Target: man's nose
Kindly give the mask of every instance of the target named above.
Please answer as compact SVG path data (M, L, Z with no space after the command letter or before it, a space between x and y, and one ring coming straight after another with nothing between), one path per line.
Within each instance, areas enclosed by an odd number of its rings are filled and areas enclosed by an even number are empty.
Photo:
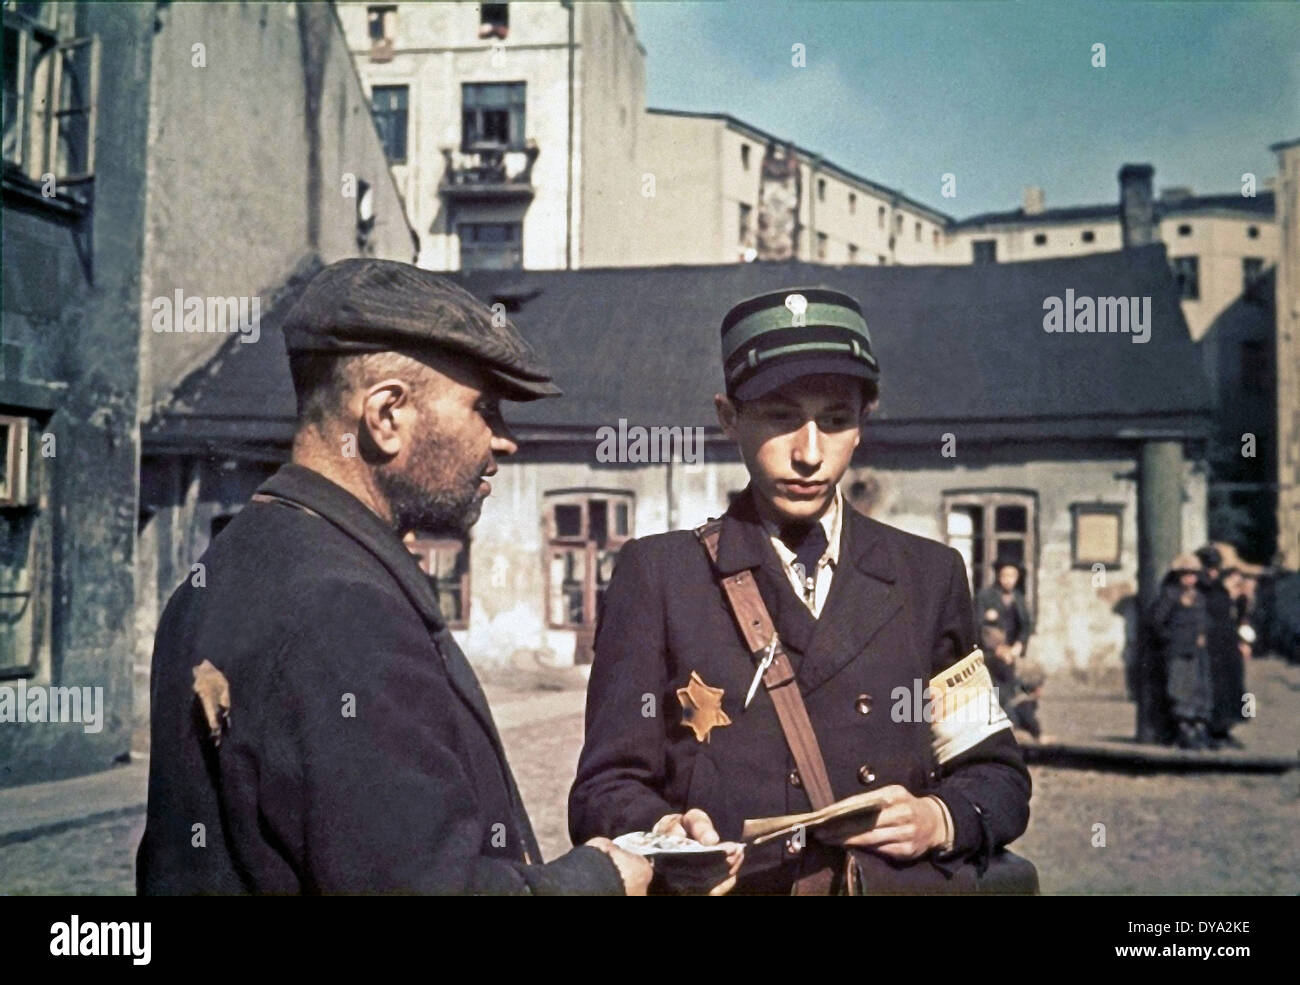
M509 456L518 451L518 445L513 435L504 423L499 423L494 429L490 445L491 451L497 456Z
M809 420L800 430L796 439L794 450L794 457L796 462L812 469L819 467L822 460L822 452L821 447L822 437L815 421Z

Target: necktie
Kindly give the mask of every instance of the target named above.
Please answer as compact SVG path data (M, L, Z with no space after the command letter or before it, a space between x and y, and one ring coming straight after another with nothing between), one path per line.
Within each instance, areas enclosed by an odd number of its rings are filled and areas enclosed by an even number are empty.
M782 530L780 538L789 549L795 552L795 563L801 566L803 574L801 579L815 578L818 563L828 547L828 540L823 526L819 521L808 524L791 524Z

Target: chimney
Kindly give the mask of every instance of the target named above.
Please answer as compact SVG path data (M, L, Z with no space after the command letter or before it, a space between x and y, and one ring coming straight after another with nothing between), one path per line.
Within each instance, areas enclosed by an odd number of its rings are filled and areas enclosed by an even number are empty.
M1120 194L1120 214L1122 233L1122 246L1126 249L1148 245L1155 241L1156 235L1153 194L1153 183L1154 167L1148 164L1125 164L1119 172Z
M1045 203L1043 188L1039 186L1025 186L1023 190L1022 209L1025 215L1039 215L1044 211Z

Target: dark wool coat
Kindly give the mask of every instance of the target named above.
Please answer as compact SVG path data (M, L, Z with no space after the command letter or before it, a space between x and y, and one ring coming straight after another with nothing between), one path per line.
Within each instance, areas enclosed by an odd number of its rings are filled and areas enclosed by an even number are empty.
M1178 719L1208 721L1210 713L1211 701L1209 659L1206 647L1207 615L1205 598L1199 590L1192 591L1193 605L1182 604L1182 589L1176 580L1167 580L1153 608L1151 619L1153 634L1161 649L1166 671L1166 692L1174 717Z
M544 866L483 694L466 659L443 624L432 585L396 535L356 498L315 472L291 463L266 482L259 491L296 503L254 501L243 509L203 556L204 587L187 582L172 596L158 628L152 671L152 741L146 831L138 852L137 887L144 894L253 893L622 893L621 878L607 855L582 847ZM231 691L230 730L214 750L192 691L192 669L206 658L227 677Z
M990 851L1017 838L1027 827L1030 780L1010 728L1000 730L941 767L932 756L930 724L910 713L918 688L973 649L974 624L966 573L960 554L944 545L897 530L846 508L839 561L821 618L816 620L793 592L747 493L723 517L718 566L726 575L750 568L793 663L836 798L899 783L917 796L934 792L948 805L956 827L956 853L951 861L895 866L862 852L867 891L930 891L983 861ZM706 810L724 839L739 839L744 819L809 811L812 806L796 772L770 697L761 686L749 709L742 707L755 667L702 545L689 530L632 540L622 547L598 629L588 695L585 743L568 807L573 839L648 829L663 815L696 807ZM813 847L792 859L780 840L748 849L736 892L788 892L800 868L835 859ZM677 693L694 673L723 692L722 707L732 724L714 728L704 743L684 724Z

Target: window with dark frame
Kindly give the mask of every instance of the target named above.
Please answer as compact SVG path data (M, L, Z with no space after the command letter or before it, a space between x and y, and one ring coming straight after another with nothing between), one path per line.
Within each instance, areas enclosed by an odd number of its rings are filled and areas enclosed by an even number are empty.
M547 493L545 522L547 537L546 588L546 617L549 628L594 631L619 548L633 536L633 493L599 490L574 490Z
M518 151L525 149L525 120L526 82L462 83L462 152L470 153L486 148Z
M408 550L416 557L421 569L429 578L436 593L441 614L450 629L466 629L469 623L470 585L470 546L467 538L428 537L417 534L406 541Z
M850 214L856 214L857 197L854 192L849 192L848 197L848 209Z
M406 163L407 156L408 110L409 87L405 85L373 86L372 95L372 112L388 162L392 164Z
M1192 226L1188 224L1182 224L1177 227L1177 235L1181 237L1186 237L1192 235Z
M1248 238L1253 239L1257 239L1259 236L1259 226L1251 225L1247 227L1246 233Z
M82 190L93 177L100 42L98 36L72 37L77 14L76 5L52 3L23 3L6 0L3 9L4 48L3 153L7 178L11 169L32 182L42 181L45 174L54 174L57 193L83 205L87 194Z
M509 3L481 3L480 8L480 17L479 38L495 37L503 40L508 36L509 26Z
M372 5L367 7L368 36L372 44L395 40L397 5Z
M518 222L501 223L479 222L460 222L457 226L460 249L460 266L462 270L499 270L522 269L522 224Z
M1004 490L972 491L946 492L943 497L943 514L946 543L958 551L965 561L973 593L996 581L996 568L1001 563L1015 563L1024 570L1024 578L1021 588L1032 613L1035 607L1035 591L1037 556L1037 501L1032 493Z
M1047 242L1047 233L1036 233L1033 238L1034 245L1039 246L1044 246Z
M1181 300L1199 300L1199 266L1198 257L1194 256L1172 257L1172 266L1175 278L1179 288Z
M748 171L750 167L750 145L746 143L742 143L740 146L740 152L742 167L744 170Z
M850 243L848 246L848 259L850 264L855 264L859 262L859 248L856 244Z
M972 240L972 263L977 264L989 264L997 262L997 241L994 239Z
M738 210L738 245L744 249L753 245L753 238L751 229L752 213L752 206L745 203L739 203Z
M877 216L878 220L878 227L883 229L885 227L886 207L884 206L878 206Z
M31 677L49 642L49 606L40 604L40 593L49 589L47 584L43 589L42 570L48 571L50 562L49 526L36 506L38 494L28 473L28 438L35 434L36 422L30 417L6 415L0 417L0 589L0 679Z
M1081 240L1085 243L1093 243L1095 240L1095 233L1091 230L1084 230L1081 234Z
M1255 257L1243 257L1242 262L1242 294L1245 301L1250 304L1261 305L1265 303L1263 288L1264 272L1264 259Z
M816 235L816 259L820 261L826 261L828 253L828 237L826 233L818 232Z
M1073 568L1090 569L1098 563L1109 569L1120 567L1122 558L1122 530L1123 506L1119 504L1095 503L1075 503L1070 506L1072 518L1072 564Z

